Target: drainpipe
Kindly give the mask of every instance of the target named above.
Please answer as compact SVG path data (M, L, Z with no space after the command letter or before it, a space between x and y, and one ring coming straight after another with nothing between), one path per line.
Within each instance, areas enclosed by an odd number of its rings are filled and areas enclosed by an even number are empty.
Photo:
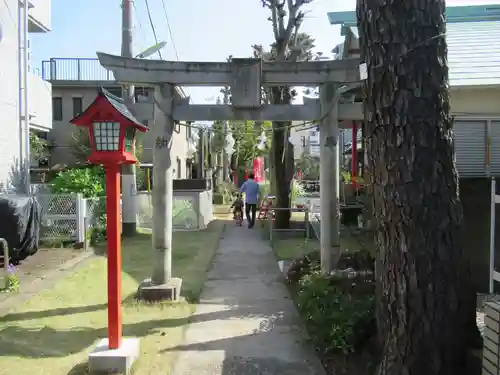
M19 140L19 154L18 167L20 168L22 164L24 157L24 144L23 137L24 139L23 124L23 102L24 98L23 93L23 75L22 71L23 63L23 53L22 49L23 33L22 27L23 23L23 18L22 14L23 10L21 2L19 2L18 5L18 63L17 72L18 70L18 108L19 134L18 132Z
M29 113L28 86L28 39L29 41L28 32L28 26L29 4L29 0L24 0L23 15L23 67L24 105L23 110L24 124L25 160L24 166L25 178L25 193L29 196L31 192L30 185L30 136Z

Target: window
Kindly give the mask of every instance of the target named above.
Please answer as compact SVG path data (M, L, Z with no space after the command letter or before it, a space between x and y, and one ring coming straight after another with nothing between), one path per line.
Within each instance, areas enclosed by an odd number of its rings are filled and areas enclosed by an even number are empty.
M301 143L302 147L306 147L306 138L305 136L301 136Z
M190 122L189 121L186 125L186 139L189 141L192 137L192 129L191 127L192 123Z
M73 117L75 117L82 113L83 111L83 99L80 97L74 97L72 98L73 104Z
M52 99L53 121L62 121L63 119L63 108L62 106L63 102L61 97L55 97L53 98Z
M120 123L116 122L97 122L93 124L95 141L96 141L96 151L118 151L119 147Z
M181 167L182 169L181 159L179 158L177 158L177 179L181 179L182 177L182 172Z

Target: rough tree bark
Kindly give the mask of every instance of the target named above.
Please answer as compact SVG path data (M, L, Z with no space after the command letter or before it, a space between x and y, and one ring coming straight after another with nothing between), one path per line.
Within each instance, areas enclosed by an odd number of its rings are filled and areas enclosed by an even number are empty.
M275 41L272 50L273 58L278 61L296 61L301 57L302 51L297 44L297 38L299 34L299 30L304 18L304 14L301 10L302 6L314 0L261 0L262 5L270 9L271 13L270 20L272 24ZM281 208L290 207L289 193L292 175L286 172L294 169L288 164L291 159L290 154L292 147L288 147L289 143L290 130L283 128L289 126L291 122L273 122L271 161L277 199L276 206ZM270 100L272 104L290 104L292 100L292 93L290 87L272 87L271 91ZM286 210L277 210L276 215L275 228L289 228L291 212Z
M445 0L357 0L357 13L362 55L368 67L365 102L369 163L368 167L372 180L377 252L376 275L377 279L378 325L383 346L383 355L378 371L378 375L438 375L465 374L465 362L472 336L476 338L478 333L475 324L475 296L471 287L469 266L460 243L463 215L458 192L458 181L454 158L448 87L447 49L445 37L446 28L444 20Z

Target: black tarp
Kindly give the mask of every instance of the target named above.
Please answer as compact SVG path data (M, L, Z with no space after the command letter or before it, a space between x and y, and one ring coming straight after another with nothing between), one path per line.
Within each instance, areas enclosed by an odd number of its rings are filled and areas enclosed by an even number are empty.
M0 238L4 238L8 242L9 248L9 255L12 262L18 262L37 252L39 247L41 216L41 208L39 203L35 197L30 196L5 195L0 197ZM4 253L2 248L0 253Z

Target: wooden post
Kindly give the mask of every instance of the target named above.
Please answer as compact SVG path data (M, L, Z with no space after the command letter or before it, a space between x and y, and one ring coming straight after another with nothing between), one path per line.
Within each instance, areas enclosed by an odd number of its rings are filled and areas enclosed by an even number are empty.
M122 265L121 246L120 223L120 166L116 164L106 165L107 201L107 229L108 251L108 260L107 264L108 272L108 329L109 349L119 349L122 339L122 314L121 305L122 297L121 286L122 280L121 273Z

